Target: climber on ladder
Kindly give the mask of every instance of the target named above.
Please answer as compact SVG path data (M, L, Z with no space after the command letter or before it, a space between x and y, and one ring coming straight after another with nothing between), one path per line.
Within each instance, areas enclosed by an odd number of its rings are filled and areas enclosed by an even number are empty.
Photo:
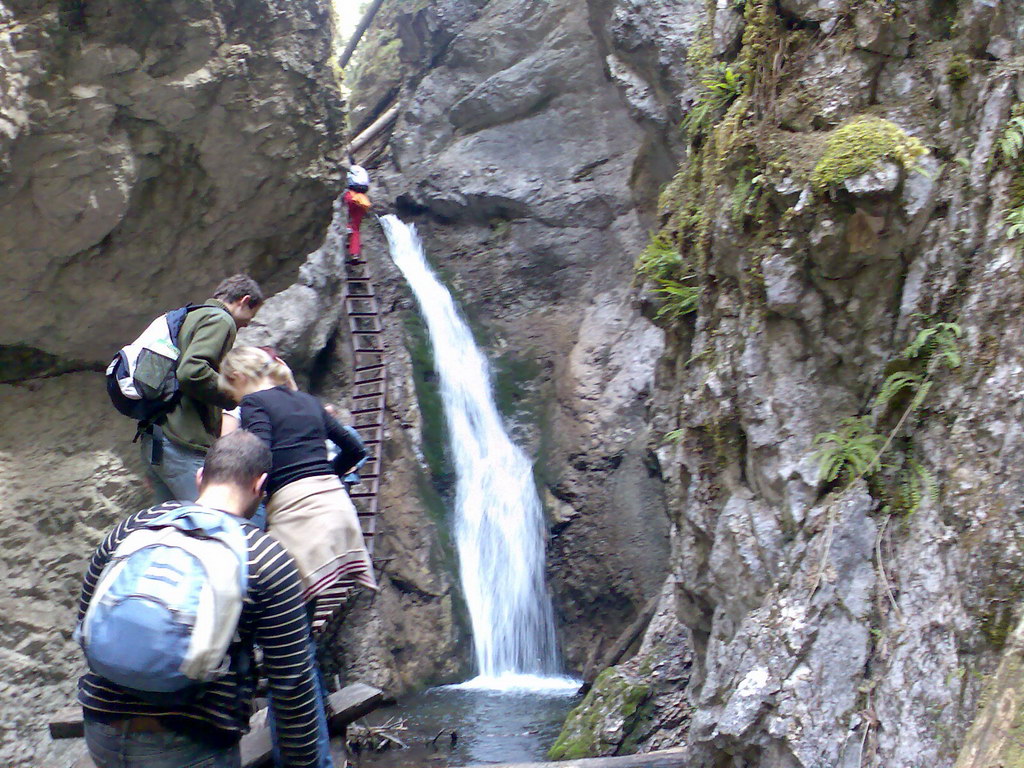
M344 195L343 200L347 206L348 218L347 232L348 236L347 263L352 264L361 264L361 238L360 229L362 220L371 207L370 201L367 194L369 187L369 177L367 171L359 165L352 165L349 169L347 174L348 188Z

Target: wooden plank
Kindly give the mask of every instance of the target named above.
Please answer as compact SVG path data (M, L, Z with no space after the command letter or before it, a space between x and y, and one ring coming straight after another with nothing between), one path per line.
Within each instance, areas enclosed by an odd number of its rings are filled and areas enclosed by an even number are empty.
M331 712L328 722L329 731L333 734L342 733L348 724L378 707L384 698L381 690L362 683L353 683L328 696ZM266 708L262 708L250 718L250 731L242 737L240 746L243 766L247 768L256 768L267 764L271 757L271 740ZM51 734L54 722L72 723L71 710L77 710L78 737L81 737L81 707L67 707L51 723ZM74 764L74 768L94 768L93 762L86 754Z
M272 756L272 742L270 729L267 719L267 708L262 708L250 717L250 731L242 737L240 744L241 761L244 768L253 768L269 764Z
M75 738L81 738L84 734L83 729L82 708L78 705L72 705L59 711L49 722L49 731L52 739Z
M380 689L361 683L353 683L328 696L331 713L328 720L329 730L332 734L337 733L342 733L348 724L361 717L379 706L383 700L383 693Z
M688 758L686 748L672 748L643 754L613 757L589 758L556 762L478 765L467 766L466 768L688 768L694 764L692 758Z
M331 713L328 719L328 729L331 734L341 734L349 723L375 709L383 699L383 693L379 689L360 683L353 683L328 696ZM268 764L271 758L272 750L270 730L267 720L267 709L263 708L253 715L250 721L250 732L243 737L241 742L242 764L244 768L258 768Z

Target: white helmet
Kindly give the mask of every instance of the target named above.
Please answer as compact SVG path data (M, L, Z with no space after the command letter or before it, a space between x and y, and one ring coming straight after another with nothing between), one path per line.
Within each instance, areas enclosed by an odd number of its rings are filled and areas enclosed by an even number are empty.
M360 186L369 187L369 176L366 170L362 166L354 165L349 168L347 176L348 186Z

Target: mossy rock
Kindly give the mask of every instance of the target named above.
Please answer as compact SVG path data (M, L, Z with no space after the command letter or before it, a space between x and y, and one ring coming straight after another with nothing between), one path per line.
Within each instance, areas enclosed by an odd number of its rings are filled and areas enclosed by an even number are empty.
M614 666L602 672L585 698L569 715L558 738L548 753L549 760L565 760L627 753L637 743L636 733L649 718L648 703L651 697L651 686L630 678Z
M897 124L882 118L865 116L857 118L834 131L827 141L825 151L812 172L811 181L815 189L820 190L837 185L845 180L862 174L870 170L883 160L894 160L907 169L913 168L918 158L929 152L920 140L907 134Z

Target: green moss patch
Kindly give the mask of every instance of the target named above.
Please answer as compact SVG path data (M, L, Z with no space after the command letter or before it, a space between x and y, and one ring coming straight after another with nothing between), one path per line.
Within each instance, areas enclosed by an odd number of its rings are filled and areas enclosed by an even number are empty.
M895 123L881 118L866 116L857 118L834 131L827 141L825 152L813 170L811 180L815 189L820 190L840 184L844 180L860 175L870 170L883 160L894 160L907 169L912 169L920 157L929 152L921 141L907 134Z
M624 754L636 746L637 734L650 718L650 707L646 706L651 699L651 689L649 685L631 680L617 668L612 667L601 673L582 703L570 712L562 731L547 755L550 760L566 760L607 755ZM608 723L622 722L621 728L607 728Z

